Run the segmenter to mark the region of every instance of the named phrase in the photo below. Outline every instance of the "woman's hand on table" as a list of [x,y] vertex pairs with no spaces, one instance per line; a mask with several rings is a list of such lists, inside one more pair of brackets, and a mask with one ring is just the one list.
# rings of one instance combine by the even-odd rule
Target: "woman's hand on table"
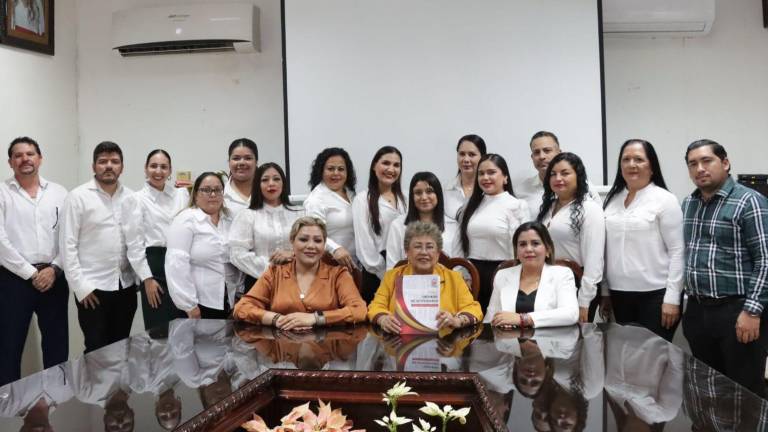
[[276,327],[281,330],[288,331],[306,331],[311,330],[315,323],[316,319],[314,314],[308,313],[294,312],[289,314],[280,316],[276,323]]
[[519,327],[521,322],[520,314],[513,312],[497,312],[492,319],[491,324],[496,327],[506,328]]
[[448,328],[453,329],[459,328],[463,326],[464,322],[459,315],[454,315],[446,311],[439,311],[436,317],[438,329]]
[[401,324],[399,320],[390,314],[381,314],[376,319],[376,324],[380,326],[384,331],[388,333],[399,334],[401,329]]

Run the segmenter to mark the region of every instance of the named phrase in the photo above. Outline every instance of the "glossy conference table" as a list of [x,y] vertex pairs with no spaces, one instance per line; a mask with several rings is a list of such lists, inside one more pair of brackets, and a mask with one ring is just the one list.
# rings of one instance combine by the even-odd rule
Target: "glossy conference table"
[[591,431],[768,431],[768,403],[644,329],[607,324],[536,330],[522,335],[517,331],[498,332],[488,327],[469,328],[445,337],[386,337],[366,326],[329,329],[321,332],[297,335],[274,333],[271,329],[218,320],[176,320],[166,328],[145,332],[0,388],[0,431],[20,431],[25,417],[30,424],[50,424],[55,431],[163,431],[182,424],[271,368],[284,369],[362,371],[414,371],[448,373],[475,372],[485,386],[493,407],[512,431],[582,430]]

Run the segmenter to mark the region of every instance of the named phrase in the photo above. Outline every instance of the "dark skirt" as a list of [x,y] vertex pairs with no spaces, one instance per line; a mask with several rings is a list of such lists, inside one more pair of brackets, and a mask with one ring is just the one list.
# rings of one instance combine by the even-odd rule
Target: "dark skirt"
[[177,309],[170,296],[166,281],[164,264],[165,258],[166,248],[162,247],[150,247],[146,249],[147,261],[153,277],[158,283],[163,291],[161,295],[160,304],[158,308],[152,308],[149,304],[143,282],[140,287],[142,310],[145,329],[149,330],[156,327],[167,327],[167,323],[172,320],[178,318],[187,318],[186,312]]
[[[362,285],[360,288],[360,294],[362,298],[366,303],[366,304],[370,304],[374,297],[376,292],[381,284],[381,279],[374,274],[369,272],[362,266]],[[380,254],[386,262],[386,251],[381,251]]]
[[481,306],[483,314],[485,314],[488,306],[493,289],[493,278],[497,268],[503,261],[475,260],[477,259],[468,259],[478,270],[480,282],[480,291],[477,299]]

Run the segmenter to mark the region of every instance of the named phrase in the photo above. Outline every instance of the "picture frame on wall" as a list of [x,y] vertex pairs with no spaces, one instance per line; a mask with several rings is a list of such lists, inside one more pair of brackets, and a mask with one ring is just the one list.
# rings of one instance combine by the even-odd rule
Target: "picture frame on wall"
[[54,55],[54,0],[0,0],[0,44],[6,45],[50,55]]

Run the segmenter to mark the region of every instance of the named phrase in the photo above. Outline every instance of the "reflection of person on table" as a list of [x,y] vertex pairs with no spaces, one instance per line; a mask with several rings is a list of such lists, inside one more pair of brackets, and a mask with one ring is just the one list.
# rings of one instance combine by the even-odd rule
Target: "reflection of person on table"
[[66,402],[73,397],[73,390],[71,386],[71,375],[68,365],[58,365],[29,376],[0,388],[0,417],[23,417],[23,423],[21,431],[52,430],[48,416],[54,411],[57,406]]
[[564,326],[576,323],[579,317],[579,310],[573,273],[569,268],[553,265],[555,253],[552,240],[545,226],[538,222],[526,222],[519,226],[512,237],[516,259],[522,264],[500,270],[496,274],[485,322],[502,328],[519,327],[537,327]]
[[404,246],[408,260],[407,264],[387,271],[368,309],[368,317],[371,322],[378,325],[385,331],[391,333],[400,333],[401,322],[394,314],[396,302],[395,293],[396,278],[409,275],[428,275],[435,274],[440,277],[440,310],[436,317],[438,329],[450,330],[473,325],[482,320],[483,315],[478,302],[474,299],[461,274],[437,263],[443,245],[442,232],[434,223],[416,221],[409,224],[404,235]]
[[44,9],[42,0],[16,0],[13,15],[12,13],[11,30],[20,31],[37,35],[43,35],[45,31],[45,22]]
[[320,219],[312,217],[301,217],[294,222],[290,232],[290,237],[295,257],[293,261],[280,265],[271,265],[237,304],[234,311],[235,319],[276,327],[282,330],[308,330],[315,326],[331,325],[345,323],[356,323],[365,320],[365,305],[353,280],[346,267],[329,265],[321,261],[327,237],[325,225]]
[[237,329],[237,335],[240,339],[249,344],[252,349],[256,349],[262,357],[266,359],[268,364],[280,364],[282,368],[288,365],[301,369],[327,369],[332,362],[343,369],[352,369],[348,367],[343,367],[345,362],[355,356],[357,345],[367,336],[367,328],[363,326],[330,328],[303,333],[275,331],[269,328],[250,326]]
[[683,353],[680,348],[658,337],[653,337],[643,330],[637,328],[612,325],[605,333],[606,370],[605,387],[609,404],[614,415],[619,430],[645,430],[658,429],[677,416],[682,402],[683,360]]

